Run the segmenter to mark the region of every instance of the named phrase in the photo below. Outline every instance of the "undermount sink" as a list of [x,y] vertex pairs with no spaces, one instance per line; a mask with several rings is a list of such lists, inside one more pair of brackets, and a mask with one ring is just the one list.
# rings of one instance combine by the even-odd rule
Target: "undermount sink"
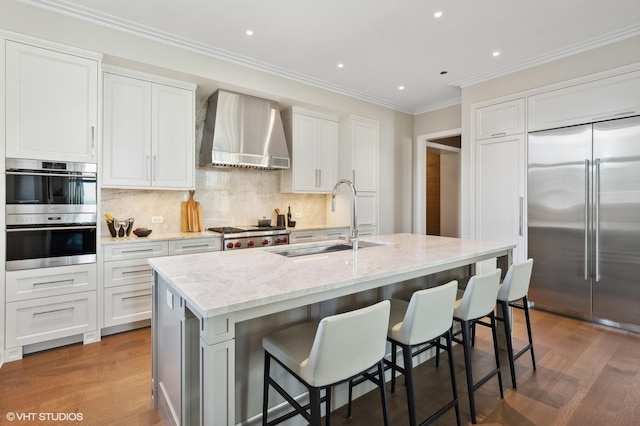
[[[303,256],[326,253],[348,250],[352,250],[352,245],[346,242],[337,244],[333,243],[326,245],[319,245],[299,247],[292,245],[284,249],[273,250],[272,253],[287,257],[294,257]],[[358,241],[358,249],[383,245],[382,243],[378,243],[363,241]]]

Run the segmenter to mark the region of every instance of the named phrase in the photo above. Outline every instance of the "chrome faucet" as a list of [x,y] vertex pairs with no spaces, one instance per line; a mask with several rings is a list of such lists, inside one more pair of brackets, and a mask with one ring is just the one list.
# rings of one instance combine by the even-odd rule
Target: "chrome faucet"
[[351,181],[347,179],[340,179],[335,185],[332,190],[331,209],[332,212],[335,212],[335,201],[336,191],[338,187],[342,184],[348,185],[351,190],[352,198],[352,220],[350,236],[349,241],[354,249],[357,249],[358,232],[357,217],[357,195],[355,187]]

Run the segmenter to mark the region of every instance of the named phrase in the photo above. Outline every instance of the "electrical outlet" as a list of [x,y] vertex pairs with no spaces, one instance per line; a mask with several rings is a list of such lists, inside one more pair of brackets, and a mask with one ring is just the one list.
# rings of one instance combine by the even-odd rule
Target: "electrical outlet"
[[155,224],[159,224],[163,223],[163,216],[152,216],[151,218],[151,222]]
[[300,212],[296,212],[294,216],[297,219],[302,218],[302,213]]

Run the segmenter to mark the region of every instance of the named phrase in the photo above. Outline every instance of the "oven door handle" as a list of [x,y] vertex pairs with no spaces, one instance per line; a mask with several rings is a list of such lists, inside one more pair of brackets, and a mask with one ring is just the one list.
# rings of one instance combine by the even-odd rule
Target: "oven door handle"
[[31,227],[7,228],[6,232],[17,232],[40,231],[48,231],[69,230],[96,229],[96,225],[90,225],[86,226],[71,226],[41,227],[35,226],[37,227]]
[[87,178],[96,179],[97,174],[73,173],[51,173],[29,172],[22,172],[6,171],[7,175],[33,176],[56,177],[68,177],[83,178]]

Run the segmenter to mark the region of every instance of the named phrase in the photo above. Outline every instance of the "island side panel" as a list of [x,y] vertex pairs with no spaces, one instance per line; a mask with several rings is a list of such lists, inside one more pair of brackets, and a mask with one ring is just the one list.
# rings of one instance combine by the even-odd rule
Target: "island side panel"
[[233,314],[201,319],[199,346],[200,352],[200,374],[199,378],[202,391],[199,401],[201,414],[204,425],[224,425],[231,426],[235,425],[235,382],[236,324]]
[[154,303],[152,325],[152,387],[154,405],[159,406],[165,413],[171,424],[180,425],[198,425],[200,421],[199,399],[200,395],[199,330],[199,321],[186,307],[185,301],[160,277],[154,273],[153,284],[153,299]]

